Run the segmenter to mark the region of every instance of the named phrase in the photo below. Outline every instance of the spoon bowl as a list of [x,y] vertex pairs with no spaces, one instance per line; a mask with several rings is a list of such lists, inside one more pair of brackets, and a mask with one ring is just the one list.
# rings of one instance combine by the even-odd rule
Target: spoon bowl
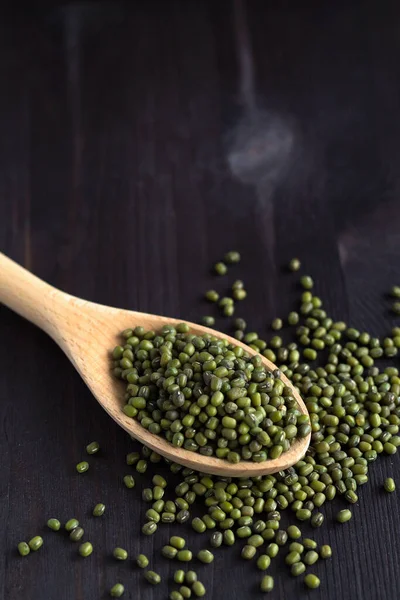
[[[160,330],[165,324],[176,325],[182,320],[105,306],[74,297],[51,286],[35,276],[0,252],[0,301],[10,308],[48,333],[67,355],[99,403],[115,421],[133,437],[153,450],[168,459],[200,472],[232,477],[251,477],[268,474],[287,469],[303,457],[310,443],[310,436],[296,439],[288,450],[278,458],[259,463],[244,461],[234,464],[222,459],[204,456],[198,453],[175,447],[162,437],[151,433],[136,420],[126,416],[123,411],[123,385],[112,375],[110,351],[119,343],[120,333],[125,329],[141,325],[147,330]],[[203,326],[185,321],[190,326],[190,332],[197,335],[210,334],[241,347],[252,357],[258,353],[239,341],[222,333]],[[283,374],[281,378],[285,385],[290,387],[302,414],[309,414],[297,390]],[[270,370],[278,368],[270,361],[262,356],[264,365]]]

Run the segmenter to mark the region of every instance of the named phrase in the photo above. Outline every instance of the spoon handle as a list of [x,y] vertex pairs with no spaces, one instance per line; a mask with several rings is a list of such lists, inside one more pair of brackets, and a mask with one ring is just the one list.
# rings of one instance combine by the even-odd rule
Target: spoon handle
[[62,310],[66,310],[70,296],[46,283],[0,252],[0,301],[17,313],[48,333],[53,338],[57,337],[57,322],[62,316]]

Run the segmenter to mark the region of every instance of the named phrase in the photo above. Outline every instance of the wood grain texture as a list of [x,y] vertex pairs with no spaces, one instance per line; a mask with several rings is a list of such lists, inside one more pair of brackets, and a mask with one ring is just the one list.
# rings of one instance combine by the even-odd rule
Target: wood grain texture
[[[195,321],[208,310],[199,293],[217,284],[208,269],[227,249],[238,248],[244,257],[236,276],[245,278],[249,294],[241,308],[252,330],[266,331],[269,320],[294,308],[298,290],[280,268],[296,253],[317,282],[317,290],[332,315],[384,336],[395,322],[383,293],[400,280],[399,129],[399,6],[396,2],[278,3],[199,0],[155,2],[43,4],[41,8],[0,10],[0,249],[53,285],[94,302]],[[114,546],[126,547],[132,556],[144,550],[166,579],[176,566],[158,557],[173,525],[149,540],[139,533],[145,510],[138,490],[124,490],[120,480],[128,471],[123,458],[133,445],[97,404],[75,371],[49,337],[1,306],[0,447],[0,546],[0,598],[7,600],[93,600],[107,597],[106,590],[123,578],[129,600],[163,600],[167,595],[165,586],[151,590],[132,566],[116,564],[110,557]],[[334,523],[333,516],[343,506],[339,500],[324,508],[325,524],[318,532],[303,526],[303,532],[333,546],[333,559],[315,566],[323,585],[311,593],[289,575],[282,557],[271,569],[277,580],[272,600],[397,600],[400,551],[398,497],[381,492],[382,481],[389,475],[400,480],[400,461],[394,456],[374,463],[351,522],[343,527]],[[260,574],[239,556],[239,548],[219,551],[213,565],[198,567],[213,600],[263,598],[258,589]],[[42,531],[44,521],[52,515],[64,520],[78,515],[98,551],[86,562],[76,557],[76,548],[57,534],[46,534],[45,549],[23,560],[13,550],[19,541]],[[85,476],[76,476],[74,465],[84,457],[84,444],[98,438],[103,449]],[[89,517],[95,503],[107,503],[107,514],[100,524]],[[194,551],[205,544],[188,527],[182,529]],[[227,324],[222,318],[216,325],[223,331]]]

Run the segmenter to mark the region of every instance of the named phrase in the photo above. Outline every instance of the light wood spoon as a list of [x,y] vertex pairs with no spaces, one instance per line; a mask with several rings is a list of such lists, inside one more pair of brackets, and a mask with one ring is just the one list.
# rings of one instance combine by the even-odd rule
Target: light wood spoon
[[[234,477],[256,476],[281,471],[296,463],[305,454],[310,442],[310,436],[295,440],[290,449],[278,458],[258,463],[248,461],[232,464],[225,460],[206,456],[175,447],[163,438],[150,433],[135,420],[123,414],[123,386],[111,373],[110,351],[119,343],[119,334],[125,329],[140,325],[149,330],[158,330],[165,324],[178,324],[181,320],[120,309],[97,304],[67,294],[49,285],[0,253],[0,301],[13,310],[39,327],[52,337],[69,358],[99,403],[115,421],[133,437],[168,459],[201,472]],[[188,323],[192,332],[199,335],[209,333],[244,348],[249,355],[258,354],[247,346],[229,336],[194,323]],[[283,374],[282,381],[290,387],[302,413],[309,414],[297,391]],[[262,356],[265,367],[272,370],[278,367]]]

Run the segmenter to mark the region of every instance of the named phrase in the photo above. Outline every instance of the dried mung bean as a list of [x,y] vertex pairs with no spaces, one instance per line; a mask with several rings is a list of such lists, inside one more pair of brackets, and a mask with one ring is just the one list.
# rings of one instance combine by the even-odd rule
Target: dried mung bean
[[182,550],[179,550],[176,556],[179,561],[184,562],[190,562],[192,559],[192,553],[190,550],[186,549]]
[[120,583],[116,583],[110,590],[110,596],[112,597],[119,598],[123,595],[125,590],[124,586]]
[[161,582],[161,578],[159,574],[151,570],[149,570],[144,572],[144,576],[148,582],[152,584],[153,585],[157,585]]
[[128,552],[124,549],[119,547],[115,547],[117,548],[114,548],[113,553],[114,558],[115,558],[120,561],[125,560],[128,558]]
[[179,589],[180,594],[181,594],[184,599],[188,599],[191,598],[191,589],[187,586],[182,585]]
[[78,473],[83,473],[89,470],[89,463],[86,461],[82,461],[76,465],[76,469]]
[[285,560],[286,564],[291,565],[292,565],[295,563],[299,562],[301,557],[299,553],[295,551],[290,551],[285,558]]
[[92,514],[96,517],[99,517],[103,515],[105,511],[105,505],[101,503],[99,503],[94,506]]
[[260,588],[262,592],[270,592],[273,590],[274,586],[274,580],[272,576],[267,575],[262,578],[260,585]]
[[171,546],[179,550],[183,549],[185,547],[186,543],[185,539],[181,537],[177,536],[171,536],[169,542]]
[[171,559],[175,558],[178,552],[179,551],[175,548],[169,545],[165,545],[161,550],[162,555],[166,558]]
[[295,540],[301,538],[301,534],[302,535],[300,530],[297,526],[293,525],[291,525],[287,528],[287,532],[290,539],[294,539]]
[[131,475],[125,475],[123,479],[123,481],[125,485],[128,489],[131,489],[135,487],[135,480],[133,476]]
[[156,523],[153,521],[149,521],[142,526],[142,533],[145,535],[153,535],[157,529],[157,523]]
[[319,551],[320,556],[322,559],[326,559],[331,558],[332,554],[332,550],[330,546],[328,545],[322,545]]
[[388,492],[394,492],[396,487],[395,482],[393,478],[387,478],[384,483],[384,489]]
[[50,518],[47,522],[47,527],[54,531],[59,531],[61,527],[61,524],[59,520],[55,518]]
[[86,447],[86,452],[91,455],[96,453],[99,451],[100,447],[99,443],[96,441],[89,443]]
[[208,301],[213,302],[217,302],[219,299],[219,293],[214,290],[209,290],[205,293],[205,297]]
[[302,558],[303,562],[307,565],[311,565],[317,562],[319,558],[319,557],[318,553],[314,550],[309,550]]
[[224,261],[228,264],[234,264],[240,262],[240,253],[236,251],[230,251],[226,253],[224,257]]
[[314,574],[309,574],[305,575],[304,582],[309,589],[315,589],[319,587],[320,585],[320,581],[318,577]]
[[30,547],[28,543],[24,542],[20,542],[18,545],[18,551],[21,556],[27,556],[30,552]]
[[336,516],[336,520],[340,523],[344,523],[348,521],[352,518],[352,514],[350,510],[348,509],[344,509],[340,511],[339,511]]
[[93,547],[91,543],[89,542],[85,542],[81,544],[79,548],[79,554],[83,557],[87,557],[91,555],[93,551]]
[[180,570],[175,571],[174,575],[174,579],[175,583],[179,584],[183,584],[185,580],[185,573],[182,569],[178,569]]
[[221,546],[223,542],[223,533],[219,531],[217,531],[213,533],[210,538],[210,544],[213,548],[217,548]]
[[77,519],[73,518],[67,521],[65,525],[65,529],[67,532],[71,532],[74,529],[79,526],[79,522]]
[[76,542],[80,541],[84,534],[84,529],[81,527],[76,527],[70,532],[69,537],[71,541]]
[[185,581],[190,585],[192,585],[198,580],[196,572],[192,570],[188,570],[190,571],[187,571],[185,577]]
[[266,554],[271,558],[275,558],[277,555],[279,551],[279,546],[275,543],[270,543],[266,548]]
[[298,562],[291,565],[291,574],[296,577],[300,575],[305,572],[306,568],[305,564],[302,562]]
[[212,552],[206,549],[205,549],[198,551],[197,557],[200,561],[206,564],[208,564],[214,561],[214,556]]
[[222,262],[219,262],[215,264],[214,269],[216,274],[220,275],[224,275],[227,273],[227,269],[226,265]]
[[255,556],[256,552],[256,548],[253,546],[249,545],[245,545],[242,549],[241,553],[241,557],[247,560],[249,560],[253,558]]
[[200,581],[196,580],[193,584],[192,586],[192,590],[193,594],[197,597],[201,597],[205,596],[206,592],[206,588],[205,587]]
[[213,316],[207,315],[202,317],[202,322],[205,326],[209,327],[213,327],[215,324],[215,319]]
[[300,555],[304,552],[304,548],[305,548],[303,544],[296,542],[292,542],[289,546],[289,551],[292,552],[296,552],[300,554]]
[[324,521],[324,516],[323,514],[318,512],[313,514],[310,521],[312,527],[316,528],[321,527]]
[[142,554],[139,554],[136,559],[136,563],[138,567],[142,568],[146,568],[149,564],[149,561],[146,555]]
[[289,263],[289,269],[294,272],[298,271],[300,269],[301,265],[301,263],[299,259],[297,258],[292,258]]
[[265,554],[263,554],[259,556],[257,560],[257,565],[258,569],[263,570],[267,570],[269,567],[271,563],[271,557]]

